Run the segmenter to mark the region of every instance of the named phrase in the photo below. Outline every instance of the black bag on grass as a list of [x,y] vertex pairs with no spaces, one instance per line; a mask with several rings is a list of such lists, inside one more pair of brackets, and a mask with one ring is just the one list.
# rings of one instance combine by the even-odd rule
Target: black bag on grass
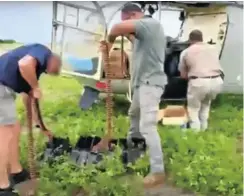
[[65,138],[53,137],[52,141],[51,141],[46,144],[46,148],[43,155],[42,155],[41,159],[45,161],[52,161],[57,157],[58,157],[67,153],[71,153],[72,149],[72,147],[68,138]]

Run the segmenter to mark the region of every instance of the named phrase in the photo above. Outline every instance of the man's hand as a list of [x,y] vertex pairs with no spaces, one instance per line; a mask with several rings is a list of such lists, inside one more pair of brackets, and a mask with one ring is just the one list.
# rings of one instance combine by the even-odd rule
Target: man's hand
[[111,51],[112,45],[112,44],[107,42],[107,41],[104,40],[100,42],[99,51],[100,52],[106,52],[107,49],[109,53],[110,49]]
[[52,140],[53,136],[52,132],[48,130],[41,130],[42,133],[50,139],[48,140]]
[[33,98],[40,99],[42,98],[42,92],[40,88],[38,87],[37,87],[33,89],[31,93],[31,95]]
[[102,152],[110,150],[109,149],[109,140],[106,138],[102,138],[101,140],[97,145],[93,146],[92,151],[93,152]]
[[180,73],[180,77],[183,79],[188,80],[188,76],[187,72],[181,71]]

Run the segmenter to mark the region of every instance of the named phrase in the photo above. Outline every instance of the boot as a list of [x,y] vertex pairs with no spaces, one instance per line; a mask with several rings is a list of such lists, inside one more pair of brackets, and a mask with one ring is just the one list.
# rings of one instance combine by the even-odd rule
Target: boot
[[30,179],[30,175],[28,171],[25,169],[23,169],[20,173],[12,174],[11,175],[11,181],[13,184],[14,185],[21,183],[25,181],[28,181]]
[[0,196],[19,196],[19,194],[17,192],[16,193],[14,189],[10,188],[5,188],[7,189],[0,189]]

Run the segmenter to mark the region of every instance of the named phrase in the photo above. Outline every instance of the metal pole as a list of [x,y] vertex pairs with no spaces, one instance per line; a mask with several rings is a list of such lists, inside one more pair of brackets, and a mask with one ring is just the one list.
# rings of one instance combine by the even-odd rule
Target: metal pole
[[159,16],[158,14],[160,23],[161,21],[161,11],[162,5],[160,0],[158,4],[160,4],[157,6],[159,6],[158,10],[159,12]]
[[[65,45],[64,40],[65,36],[65,32],[66,28],[65,26],[62,26],[63,29],[61,37],[61,49],[60,54],[62,58],[63,54],[63,51],[65,47],[64,48]],[[65,4],[64,6],[64,12],[63,19],[63,23],[66,23],[66,16],[67,12]]]
[[99,33],[91,32],[93,31],[88,31],[78,27],[71,25],[61,22],[54,20],[54,24],[55,24],[66,27],[69,29],[75,29],[75,30],[90,34],[95,35],[101,35]]
[[57,26],[54,22],[54,21],[57,17],[57,2],[53,2],[53,11],[52,26],[52,32],[51,45],[51,49],[55,51],[56,49],[56,38],[57,30]]
[[77,15],[76,26],[79,27],[79,17],[80,9],[77,9]]
[[103,25],[105,28],[104,35],[106,39],[107,33],[108,24],[107,24],[105,16],[103,11],[101,7],[97,1],[92,1],[92,2],[96,8],[98,13],[101,17],[99,17],[100,21]]
[[97,10],[96,9],[87,7],[80,5],[75,4],[75,3],[76,2],[72,3],[65,1],[60,1],[57,3],[65,5],[69,7],[74,7],[72,8],[87,10],[91,12],[96,12]]

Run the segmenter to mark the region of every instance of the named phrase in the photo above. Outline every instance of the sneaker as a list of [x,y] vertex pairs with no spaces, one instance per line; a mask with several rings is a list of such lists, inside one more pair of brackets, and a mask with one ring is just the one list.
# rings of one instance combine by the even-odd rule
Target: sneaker
[[165,174],[163,173],[153,173],[155,174],[150,174],[144,178],[143,182],[144,184],[144,188],[156,188],[158,186],[162,186],[164,184],[165,180]]
[[5,188],[7,189],[0,189],[0,196],[19,196],[19,195],[14,189],[10,188]]
[[25,169],[23,169],[20,173],[12,174],[11,173],[12,183],[15,185],[28,180],[30,179],[30,175],[28,171]]

